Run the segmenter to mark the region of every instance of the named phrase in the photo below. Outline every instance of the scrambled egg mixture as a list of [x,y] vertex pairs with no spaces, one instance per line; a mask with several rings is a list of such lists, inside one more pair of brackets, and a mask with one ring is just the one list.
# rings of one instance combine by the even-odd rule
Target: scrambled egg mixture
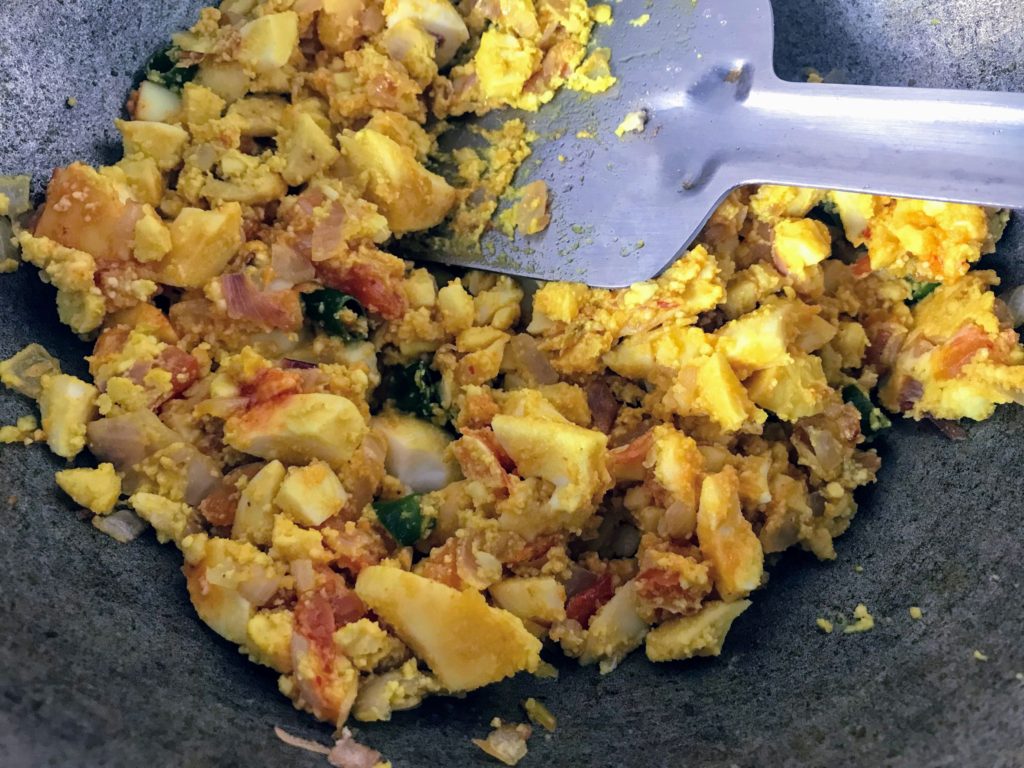
[[[874,481],[880,460],[868,443],[889,422],[883,409],[915,418],[983,419],[1024,392],[1024,354],[991,272],[970,269],[1000,235],[1006,216],[976,207],[781,187],[736,190],[717,210],[694,248],[658,278],[617,291],[550,282],[531,297],[510,277],[474,272],[443,278],[387,252],[398,239],[464,214],[473,228],[482,220],[463,205],[497,198],[523,155],[523,124],[510,123],[491,150],[457,157],[463,186],[433,171],[439,118],[503,106],[536,109],[562,84],[599,90],[611,77],[606,50],[585,55],[592,18],[583,0],[335,0],[224,0],[155,62],[121,122],[125,159],[97,170],[77,163],[55,171],[44,205],[16,231],[25,260],[56,288],[60,319],[94,344],[88,382],[62,372],[58,361],[34,344],[0,365],[3,383],[37,401],[42,419],[7,429],[10,441],[41,439],[69,461],[88,449],[97,464],[57,472],[58,486],[114,533],[140,518],[183,552],[190,600],[209,627],[279,674],[279,687],[298,707],[340,727],[348,718],[379,722],[431,695],[467,692],[521,672],[545,674],[540,654],[545,642],[607,673],[640,645],[654,662],[720,654],[727,631],[765,580],[765,556],[798,546],[826,559],[856,511],[855,489]],[[544,190],[525,189],[511,225],[534,232],[546,225]]]

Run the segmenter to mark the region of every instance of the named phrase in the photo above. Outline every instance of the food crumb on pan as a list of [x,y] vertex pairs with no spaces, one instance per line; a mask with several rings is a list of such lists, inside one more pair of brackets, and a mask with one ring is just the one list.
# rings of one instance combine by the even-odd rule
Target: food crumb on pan
[[853,571],[858,574],[863,573],[864,570],[863,566],[859,564],[855,564],[853,567]]
[[911,619],[915,620],[919,620],[923,618],[923,612],[921,608],[917,606],[910,606],[908,610],[910,615]]
[[646,109],[641,109],[627,113],[614,132],[617,137],[621,138],[627,133],[642,133],[648,120],[648,113]]
[[628,23],[632,26],[638,28],[645,26],[650,20],[650,14],[644,13],[637,17],[632,19]]
[[473,743],[488,755],[509,766],[514,766],[527,755],[527,741],[532,734],[532,728],[527,724],[503,723],[500,718],[494,718],[491,722],[492,732],[484,739],[472,739]]
[[549,191],[547,183],[542,180],[535,180],[516,190],[509,192],[509,196],[517,198],[517,201],[497,217],[497,225],[509,238],[516,232],[525,235],[537,234],[547,228],[551,218],[549,211]]
[[533,675],[538,678],[543,679],[550,679],[557,680],[559,676],[558,669],[553,665],[542,660],[538,665]]
[[15,443],[21,443],[26,446],[45,439],[45,434],[40,430],[36,416],[27,415],[18,418],[14,425],[0,426],[0,443],[8,444]]
[[565,85],[571,90],[594,94],[602,93],[610,88],[617,82],[617,78],[612,74],[610,65],[611,51],[607,48],[596,48],[570,75]]
[[549,732],[555,731],[557,724],[557,719],[544,704],[532,697],[527,699],[523,703],[523,707],[527,715],[531,722],[542,727]]
[[598,24],[607,25],[611,24],[613,20],[613,15],[611,5],[604,3],[600,3],[591,6],[590,10],[593,21]]
[[867,632],[873,629],[875,625],[874,617],[869,613],[865,604],[861,603],[855,607],[853,614],[855,621],[844,627],[844,634],[850,634]]
[[834,627],[833,623],[829,620],[823,617],[816,618],[816,625],[820,630],[826,634],[831,634]]
[[989,656],[980,650],[975,649],[972,654],[974,659],[980,662],[985,662],[989,661]]
[[391,768],[391,762],[383,760],[379,752],[357,742],[348,728],[342,728],[338,735],[332,748],[318,742],[293,735],[279,726],[274,726],[274,732],[278,739],[289,746],[326,757],[326,761],[334,768]]

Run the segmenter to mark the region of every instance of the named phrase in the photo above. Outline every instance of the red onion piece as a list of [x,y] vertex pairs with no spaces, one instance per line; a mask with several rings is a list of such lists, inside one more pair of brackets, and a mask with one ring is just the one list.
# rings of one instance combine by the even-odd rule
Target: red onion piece
[[570,598],[590,587],[597,581],[598,577],[591,571],[577,565],[573,565],[571,575],[564,585],[567,598]]
[[327,216],[317,221],[312,233],[311,246],[311,257],[313,261],[322,261],[329,258],[335,254],[343,243],[343,227],[345,219],[345,210],[339,203],[331,203],[328,209]]
[[1001,297],[1009,316],[1009,318],[1015,328],[1024,324],[1024,284],[1013,289]]
[[155,451],[182,440],[180,436],[161,422],[159,418],[150,411],[136,411],[128,414],[100,419],[89,424],[87,430],[88,441],[91,452],[101,461],[109,461],[120,471],[126,471]]
[[356,742],[348,728],[342,728],[341,738],[336,741],[328,756],[328,762],[336,768],[374,768],[382,759],[381,753]]
[[142,520],[131,511],[126,509],[122,509],[106,516],[95,516],[92,521],[94,527],[121,543],[127,543],[137,538],[147,528],[147,523]]
[[919,381],[908,376],[903,382],[898,393],[898,406],[901,412],[906,412],[911,410],[924,394],[924,385]]
[[221,475],[216,463],[211,458],[194,448],[189,458],[186,472],[187,480],[186,487],[184,491],[184,500],[191,506],[196,506],[212,492],[221,483]]
[[275,726],[274,729],[275,734],[281,741],[290,746],[326,756],[330,754],[331,749],[324,745],[316,742],[292,735],[285,731],[280,726]]
[[226,303],[228,316],[237,320],[249,320],[271,328],[280,328],[286,330],[296,330],[302,326],[302,315],[298,294],[295,290],[269,291],[259,291],[247,275],[240,273],[230,273],[219,278],[222,293]]
[[593,427],[605,434],[609,434],[615,422],[621,406],[613,394],[607,383],[602,380],[596,379],[586,386],[587,401],[591,412]]
[[271,266],[275,278],[270,287],[278,290],[290,288],[297,284],[315,279],[315,270],[308,258],[289,246],[279,241],[272,244],[271,251]]
[[928,416],[928,420],[948,439],[957,442],[964,441],[969,437],[964,427],[956,421],[945,419],[939,419]]
[[538,348],[536,340],[527,334],[517,334],[509,341],[509,352],[513,357],[514,361],[534,379],[538,385],[547,385],[557,383],[559,379],[558,375],[546,357]]

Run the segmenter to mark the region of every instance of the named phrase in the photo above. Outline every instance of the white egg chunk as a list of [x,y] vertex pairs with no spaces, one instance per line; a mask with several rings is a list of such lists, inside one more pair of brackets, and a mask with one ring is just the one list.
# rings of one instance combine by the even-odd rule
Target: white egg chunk
[[652,630],[646,637],[646,656],[654,662],[680,660],[696,656],[718,656],[721,652],[725,638],[734,620],[752,604],[749,600],[740,600],[730,603],[715,601],[705,603],[698,613],[669,620]]
[[195,527],[193,510],[189,505],[166,498],[157,494],[141,492],[130,497],[129,502],[137,515],[153,527],[160,543],[172,542],[179,544]]
[[355,589],[360,599],[397,633],[430,668],[444,688],[450,692],[469,691],[500,680],[521,671],[535,671],[540,661],[541,642],[527,631],[520,620],[510,612],[490,606],[481,594],[471,589],[461,591],[418,575],[389,566],[369,566],[360,572]]
[[428,170],[418,161],[410,148],[373,129],[364,128],[355,132],[348,130],[339,136],[341,159],[338,166],[349,180],[362,186],[364,198],[377,205],[393,233],[398,236],[411,232],[430,228],[440,223],[455,203],[456,193],[444,178]]
[[265,73],[279,69],[287,64],[299,42],[298,15],[292,11],[264,15],[246,24],[240,31],[240,45],[237,55],[238,60],[258,73]]
[[139,119],[130,121],[116,120],[115,125],[122,134],[125,157],[141,156],[153,159],[161,171],[168,171],[176,167],[182,160],[183,153],[189,139],[189,134],[183,127],[158,121],[148,121]]
[[386,468],[388,473],[402,481],[415,493],[424,493],[440,489],[459,479],[460,475],[457,464],[449,457],[447,451],[451,437],[436,425],[415,417],[391,412],[375,417],[371,420],[371,428],[383,437],[387,443]]
[[384,7],[386,23],[389,28],[407,19],[412,20],[437,40],[436,59],[438,66],[444,66],[450,62],[458,50],[469,38],[469,32],[460,14],[450,0],[386,0]]
[[847,238],[852,245],[857,246],[863,245],[866,239],[865,234],[869,228],[870,222],[878,213],[881,207],[880,198],[867,194],[833,191],[828,194],[839,215]]
[[285,477],[285,468],[280,461],[271,461],[252,477],[240,494],[231,532],[231,538],[265,546],[271,543],[275,512],[274,500]]
[[302,467],[290,467],[287,476],[281,484],[275,502],[278,508],[299,524],[311,527],[318,526],[342,509],[347,501],[348,495],[334,471],[326,463],[317,461]]
[[170,225],[171,249],[155,268],[155,276],[160,282],[177,287],[200,287],[223,271],[242,245],[242,207],[237,203],[229,203],[210,210],[184,207]]
[[283,396],[255,406],[240,414],[232,416],[225,423],[225,440],[231,448],[270,460],[275,459],[291,464],[304,464],[314,457],[337,467],[350,458],[368,429],[358,408],[348,399],[339,395],[318,393]]
[[278,154],[285,162],[281,175],[288,184],[294,186],[304,183],[337,159],[338,151],[329,135],[321,128],[310,114],[292,109],[287,109],[277,133]]
[[105,515],[112,512],[121,492],[121,480],[112,463],[102,463],[96,468],[78,468],[59,471],[54,475],[58,486],[77,503],[97,515]]
[[820,263],[830,255],[831,247],[831,238],[828,228],[821,222],[811,219],[789,219],[778,222],[775,227],[775,235],[773,245],[773,254],[776,265],[783,269],[783,273],[795,276],[799,279],[803,278],[807,267]]
[[139,85],[134,114],[136,120],[159,122],[170,122],[180,113],[182,105],[180,96],[172,91],[156,83],[146,80]]
[[639,615],[638,610],[635,583],[631,581],[618,588],[610,601],[600,608],[591,621],[580,661],[584,664],[599,662],[599,667],[602,673],[607,673],[613,670],[624,657],[642,643],[650,625]]
[[255,605],[243,593],[253,596],[259,593],[272,594],[273,585],[281,580],[272,558],[251,544],[220,538],[209,538],[204,534],[193,534],[183,539],[181,547],[187,563],[184,568],[189,595],[197,612],[204,622],[224,638],[240,645],[245,644],[248,638],[248,624],[259,605]]
[[740,503],[738,474],[733,467],[727,466],[720,472],[706,476],[702,484],[697,519],[697,534],[701,553],[713,565],[716,587],[721,598],[728,602],[744,597],[759,586],[763,572],[763,553],[761,545],[748,520],[743,516]]
[[525,416],[508,416],[499,414],[492,419],[492,427],[499,443],[512,459],[522,477],[539,477],[552,483],[556,489],[549,502],[552,509],[566,514],[565,526],[571,529],[578,529],[589,515],[593,500],[609,486],[610,480],[605,464],[607,437],[602,433],[571,424]]
[[515,577],[506,579],[490,586],[489,590],[494,602],[500,607],[514,614],[522,620],[546,624],[564,620],[566,616],[565,611],[566,594],[564,586],[551,576],[539,576],[537,577]]
[[96,387],[71,375],[60,374],[43,377],[42,388],[38,401],[43,429],[46,433],[48,446],[56,455],[69,459],[74,458],[85,447],[87,426],[95,414],[98,391]]

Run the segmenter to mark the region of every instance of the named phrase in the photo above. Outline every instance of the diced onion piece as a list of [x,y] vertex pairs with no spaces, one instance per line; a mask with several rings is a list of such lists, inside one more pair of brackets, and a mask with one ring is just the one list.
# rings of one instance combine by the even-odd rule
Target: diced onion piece
[[290,572],[294,579],[297,592],[302,593],[310,591],[314,588],[316,584],[312,561],[308,559],[298,559],[291,561],[289,568]]
[[524,724],[502,724],[498,720],[495,728],[486,739],[473,739],[473,743],[490,756],[509,766],[515,766],[527,753],[527,739],[532,735],[532,729]]
[[268,602],[278,590],[280,586],[279,578],[269,576],[262,572],[258,572],[252,578],[238,585],[238,593],[255,607],[259,607]]
[[427,421],[398,413],[388,413],[372,418],[371,427],[387,441],[386,467],[388,472],[410,487],[414,493],[424,493],[440,489],[459,478],[459,469],[446,452],[451,439],[442,429]]
[[10,358],[0,363],[0,381],[9,388],[37,400],[42,391],[41,380],[44,376],[59,374],[61,370],[59,361],[51,355],[41,345],[32,343],[28,345]]
[[181,440],[180,436],[161,422],[159,418],[149,410],[100,419],[88,424],[87,435],[89,448],[99,460],[112,462],[119,471],[128,470],[154,452]]
[[1014,329],[1024,324],[1024,284],[1013,289],[1002,297],[1008,310]]
[[356,742],[348,728],[342,728],[341,739],[338,739],[328,755],[328,762],[336,768],[374,768],[381,760],[381,754],[377,751]]
[[121,509],[109,515],[93,517],[92,522],[94,527],[121,543],[127,543],[137,538],[147,528],[147,523],[141,519],[130,510],[126,509]]
[[290,288],[300,283],[315,279],[315,269],[308,258],[290,247],[282,243],[274,243],[271,248],[271,264],[274,274],[274,279],[268,287],[273,291]]
[[18,216],[31,208],[30,197],[30,177],[26,175],[0,176],[0,193],[8,198],[8,207],[5,215],[12,217]]

